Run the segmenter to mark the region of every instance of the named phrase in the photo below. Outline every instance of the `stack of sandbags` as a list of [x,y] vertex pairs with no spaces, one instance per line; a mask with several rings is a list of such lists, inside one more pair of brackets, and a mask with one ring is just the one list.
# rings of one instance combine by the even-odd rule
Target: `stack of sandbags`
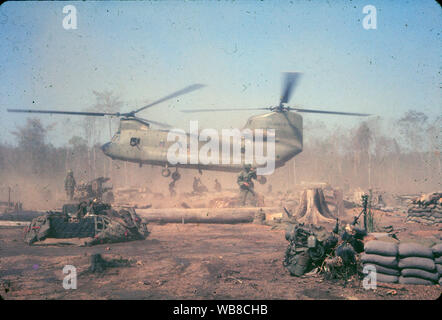
[[364,267],[368,265],[374,266],[376,269],[376,279],[378,282],[391,283],[397,283],[399,279],[400,272],[398,266],[398,261],[397,257],[398,251],[398,245],[394,243],[386,242],[377,240],[373,240],[365,243],[364,248],[365,253],[361,254],[361,260]]
[[401,270],[401,275],[399,278],[399,283],[406,284],[412,284],[431,285],[439,281],[439,273],[437,272],[432,249],[416,243],[402,243],[398,245],[399,263],[398,265]]
[[432,247],[433,255],[434,255],[434,259],[439,276],[439,280],[438,281],[439,285],[442,285],[442,243],[441,243]]
[[419,198],[414,200],[413,203],[409,205],[408,212],[407,221],[417,222],[432,225],[439,223],[442,223],[442,203],[441,201],[442,193],[431,193],[423,195]]

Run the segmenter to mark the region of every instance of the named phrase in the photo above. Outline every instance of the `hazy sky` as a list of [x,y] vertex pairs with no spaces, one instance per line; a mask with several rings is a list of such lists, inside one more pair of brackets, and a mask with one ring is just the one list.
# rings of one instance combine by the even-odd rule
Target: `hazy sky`
[[[261,107],[276,105],[279,101],[282,71],[299,71],[304,73],[290,104],[319,109],[371,113],[389,118],[398,117],[407,110],[414,109],[433,115],[441,115],[441,9],[435,1],[228,1],[90,2],[5,2],[0,7],[0,125],[2,129],[0,142],[12,142],[10,132],[30,116],[7,113],[5,108],[31,108],[81,111],[94,105],[93,91],[112,90],[125,102],[125,112],[193,83],[203,83],[208,87],[142,112],[140,116],[169,123],[183,129],[188,128],[188,121],[199,119],[202,127],[241,127],[253,112],[216,113],[187,115],[178,111],[186,108]],[[82,134],[81,130],[72,130],[67,121],[69,116],[40,117],[47,123],[58,123],[49,137],[56,146],[65,143],[75,134]],[[63,7],[72,3],[77,9],[78,29],[66,30],[62,27]],[[360,118],[304,114],[304,118],[352,126],[360,122]],[[365,30],[362,25],[365,14],[361,10],[369,3],[377,8],[377,30]]]

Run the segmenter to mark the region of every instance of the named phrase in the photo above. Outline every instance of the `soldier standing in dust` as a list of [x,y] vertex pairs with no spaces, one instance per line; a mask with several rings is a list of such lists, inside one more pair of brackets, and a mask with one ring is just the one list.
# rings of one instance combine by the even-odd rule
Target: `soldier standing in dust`
[[172,180],[169,184],[169,192],[171,197],[175,197],[176,195],[175,186],[176,180]]
[[240,193],[241,205],[244,206],[248,197],[249,193],[253,196],[255,196],[253,179],[257,180],[256,170],[249,164],[245,164],[244,167],[243,171],[241,171],[237,179],[237,182],[240,187]]
[[218,180],[216,178],[215,181],[215,185],[214,187],[215,191],[220,192],[222,191],[222,187]]
[[73,200],[74,191],[76,186],[76,182],[73,175],[73,171],[72,170],[68,170],[67,175],[65,179],[65,190],[69,200]]

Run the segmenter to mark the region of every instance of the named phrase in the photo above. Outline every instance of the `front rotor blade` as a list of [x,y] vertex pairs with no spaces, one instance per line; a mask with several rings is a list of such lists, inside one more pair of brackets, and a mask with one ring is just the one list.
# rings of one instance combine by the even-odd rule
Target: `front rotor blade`
[[280,102],[280,106],[282,106],[282,104],[288,103],[291,97],[293,90],[296,86],[300,77],[301,77],[302,73],[296,72],[285,72],[287,73],[283,73],[284,77],[283,82],[283,87]]
[[343,112],[331,111],[327,111],[312,109],[308,109],[294,108],[290,107],[287,109],[292,110],[294,110],[298,112],[309,113],[329,114],[340,115],[359,116],[369,116],[372,114],[359,113]]
[[117,115],[119,115],[117,113],[113,113],[93,112],[86,112],[66,111],[47,110],[43,110],[23,109],[7,109],[8,112],[25,113],[32,113],[53,114],[61,114],[74,115],[95,116]]
[[179,96],[188,93],[199,89],[205,86],[206,85],[200,84],[194,84],[175,92],[158,100],[147,105],[134,111],[133,110],[133,114],[137,113],[143,110],[148,108],[165,101]]
[[236,111],[255,110],[269,110],[269,108],[230,108],[228,109],[193,109],[181,110],[181,112],[188,113],[207,112],[229,111]]
[[159,122],[143,118],[135,117],[133,118],[139,120],[140,120],[144,122],[151,123],[161,127],[168,128],[172,128],[172,126],[171,125]]

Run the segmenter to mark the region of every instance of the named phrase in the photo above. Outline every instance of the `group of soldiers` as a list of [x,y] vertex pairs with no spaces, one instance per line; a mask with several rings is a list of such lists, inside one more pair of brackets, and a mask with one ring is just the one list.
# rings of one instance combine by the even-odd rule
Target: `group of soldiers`
[[[254,184],[253,180],[257,180],[256,169],[249,164],[245,164],[243,169],[240,173],[237,178],[237,183],[239,187],[241,205],[245,205],[251,198],[255,197]],[[193,186],[193,194],[201,194],[208,191],[208,189],[201,181],[200,177],[194,177]],[[169,191],[172,198],[176,195],[175,188],[175,179],[169,185]],[[222,191],[222,187],[219,181],[216,178],[214,182],[214,187],[215,191],[220,192]]]
[[[244,206],[251,197],[255,197],[254,184],[253,180],[257,180],[256,169],[249,164],[245,164],[243,169],[240,173],[237,178],[237,183],[239,186],[240,192],[240,196],[241,204]],[[65,188],[66,194],[69,200],[73,200],[76,183],[72,170],[68,170],[67,175],[65,179]],[[193,186],[193,192],[196,194],[200,194],[208,191],[207,187],[202,183],[200,178],[194,177]],[[176,196],[175,186],[176,180],[172,180],[169,184],[169,192],[172,197]],[[214,188],[218,192],[222,191],[222,187],[219,181],[216,178]]]

